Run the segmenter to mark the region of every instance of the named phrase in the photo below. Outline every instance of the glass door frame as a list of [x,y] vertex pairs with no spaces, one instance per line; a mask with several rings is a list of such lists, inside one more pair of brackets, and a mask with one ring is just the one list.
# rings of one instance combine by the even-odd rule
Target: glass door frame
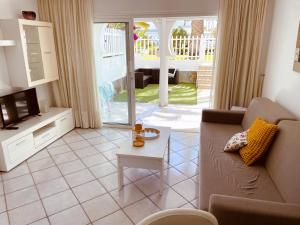
[[136,120],[136,116],[135,95],[135,83],[134,62],[134,49],[133,30],[134,24],[133,19],[111,18],[94,18],[93,23],[93,24],[98,23],[125,23],[126,25],[126,53],[127,69],[126,82],[127,80],[128,102],[128,124],[114,123],[113,122],[109,123],[104,123],[104,126],[113,127],[122,127],[120,128],[128,127],[132,127],[134,124]]

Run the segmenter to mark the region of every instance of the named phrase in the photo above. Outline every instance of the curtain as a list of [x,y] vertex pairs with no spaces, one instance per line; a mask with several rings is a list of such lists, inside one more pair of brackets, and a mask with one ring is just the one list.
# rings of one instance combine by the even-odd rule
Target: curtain
[[247,107],[253,97],[257,97],[261,94],[260,85],[261,80],[259,73],[260,59],[263,40],[264,27],[264,23],[267,11],[267,6],[268,0],[220,0],[219,16],[218,39],[216,58],[215,84],[214,97],[214,107],[221,109],[230,109],[232,105]]
[[38,10],[40,19],[44,21],[48,21],[53,23],[59,71],[60,78],[57,82],[53,82],[52,87],[56,106],[61,107],[72,107],[76,127],[89,128],[96,128],[101,125],[100,112],[98,100],[97,85],[96,79],[93,49],[92,12],[92,0],[38,0]]

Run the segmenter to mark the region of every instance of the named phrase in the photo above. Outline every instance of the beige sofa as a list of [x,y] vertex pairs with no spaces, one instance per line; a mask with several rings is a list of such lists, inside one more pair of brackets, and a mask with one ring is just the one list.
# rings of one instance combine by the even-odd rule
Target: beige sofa
[[[251,103],[246,112],[231,111],[203,110],[201,129],[201,140],[199,162],[199,203],[200,209],[208,210],[216,216],[220,225],[252,225],[256,224],[267,225],[300,225],[300,121],[296,121],[295,117],[277,103],[265,98],[256,98]],[[237,153],[224,153],[223,149],[226,143],[233,134],[248,129],[257,116],[279,125],[279,132],[268,153],[258,162],[254,165],[249,167],[245,165]]]

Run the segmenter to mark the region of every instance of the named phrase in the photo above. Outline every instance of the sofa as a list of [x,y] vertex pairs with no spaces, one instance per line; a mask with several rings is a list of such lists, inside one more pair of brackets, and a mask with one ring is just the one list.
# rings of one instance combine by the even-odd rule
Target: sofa
[[[159,84],[159,80],[160,70],[159,68],[142,68],[135,70],[135,87],[143,89],[144,88],[149,84]],[[171,68],[167,71],[169,71],[168,78],[168,83],[171,84],[178,84],[179,82],[179,73],[177,69]]]
[[[200,209],[209,211],[217,218],[220,225],[254,225],[258,224],[265,225],[300,225],[300,121],[296,120],[295,116],[290,113],[280,105],[266,98],[254,98],[246,111],[203,110],[201,128],[199,163],[199,205]],[[279,131],[269,150],[263,158],[251,166],[246,166],[242,160],[238,153],[225,153],[223,150],[226,143],[234,134],[248,129],[257,117],[262,118],[279,126]]]

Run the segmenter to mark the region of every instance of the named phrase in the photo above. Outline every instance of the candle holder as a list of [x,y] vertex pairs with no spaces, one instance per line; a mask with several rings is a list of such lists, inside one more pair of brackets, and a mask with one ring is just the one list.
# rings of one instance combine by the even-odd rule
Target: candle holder
[[143,147],[145,143],[145,135],[144,130],[142,126],[142,124],[135,124],[135,125],[132,130],[132,140],[133,146],[138,147]]

